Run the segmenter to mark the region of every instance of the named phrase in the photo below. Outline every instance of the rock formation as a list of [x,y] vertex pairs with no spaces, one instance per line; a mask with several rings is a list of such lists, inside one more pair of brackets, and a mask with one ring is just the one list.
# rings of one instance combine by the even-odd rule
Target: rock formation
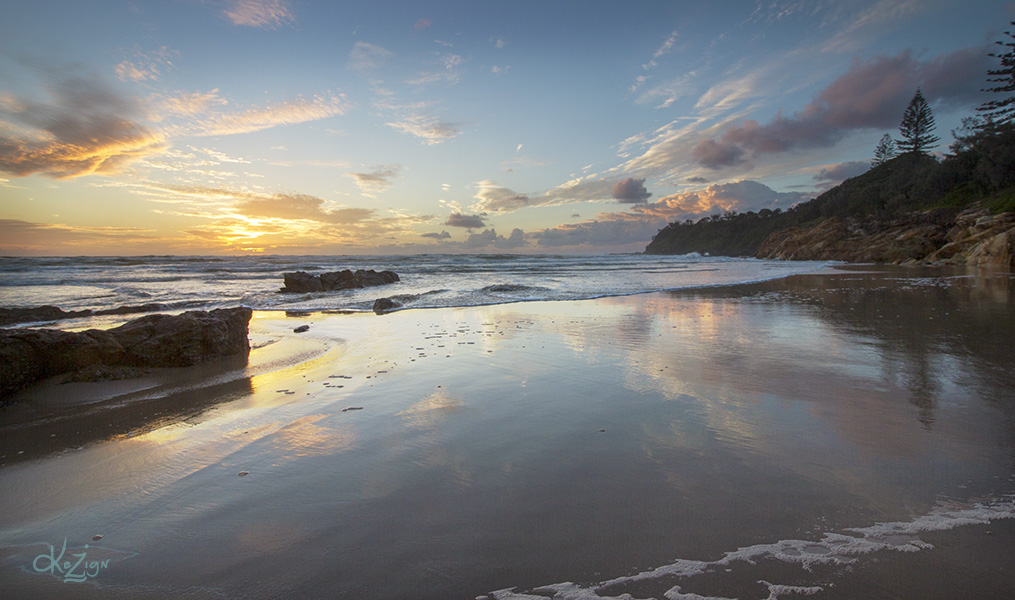
[[758,250],[756,257],[795,260],[834,260],[907,264],[941,263],[970,265],[1015,270],[1015,213],[993,214],[979,206],[964,210],[956,215],[946,210],[927,211],[888,221],[829,218],[809,228],[792,227],[770,234]]
[[398,275],[390,271],[358,270],[354,272],[347,270],[336,272],[328,272],[315,275],[302,271],[283,273],[284,285],[279,291],[285,293],[301,293],[331,291],[360,288],[387,284],[399,281]]
[[217,357],[249,352],[248,325],[252,312],[248,307],[209,311],[192,311],[174,316],[158,314],[145,316],[109,330],[90,330],[82,332],[71,332],[48,329],[22,329],[0,330],[0,395],[6,395],[42,379],[63,373],[98,367],[170,367],[190,366]]
[[37,322],[49,322],[81,317],[109,315],[119,315],[168,310],[166,305],[155,303],[140,305],[128,305],[107,309],[95,310],[87,309],[76,311],[65,311],[57,307],[49,305],[29,308],[0,308],[0,326],[22,323]]

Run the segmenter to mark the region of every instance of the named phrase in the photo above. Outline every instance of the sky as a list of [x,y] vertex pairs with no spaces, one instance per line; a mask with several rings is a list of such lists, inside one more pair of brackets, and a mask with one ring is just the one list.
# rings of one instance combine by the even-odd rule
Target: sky
[[519,253],[569,254],[639,252],[665,224],[722,212],[788,208],[868,169],[875,145],[886,132],[896,136],[905,107],[919,87],[932,108],[941,142],[934,151],[947,154],[952,131],[986,99],[987,71],[999,63],[989,55],[1015,19],[1015,1],[969,0],[480,1],[152,0],[66,2],[6,2],[0,22],[0,255],[105,255]]

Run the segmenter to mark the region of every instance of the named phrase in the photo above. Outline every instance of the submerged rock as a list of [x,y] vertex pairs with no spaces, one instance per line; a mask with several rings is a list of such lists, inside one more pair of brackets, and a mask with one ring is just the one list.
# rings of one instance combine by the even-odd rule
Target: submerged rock
[[391,298],[379,298],[374,301],[372,309],[375,313],[379,315],[397,308],[403,305]]
[[189,366],[218,357],[249,352],[248,324],[253,312],[248,307],[209,311],[192,311],[177,315],[148,315],[109,330],[90,330],[82,332],[72,332],[48,329],[24,329],[0,330],[0,395],[9,394],[42,379],[69,372],[80,372],[83,380],[104,378],[134,371],[101,367],[125,367],[144,368]]
[[399,276],[391,271],[358,270],[354,272],[349,269],[337,272],[327,272],[319,275],[315,275],[302,271],[283,273],[284,285],[279,291],[283,293],[303,293],[355,289],[392,283],[399,281]]

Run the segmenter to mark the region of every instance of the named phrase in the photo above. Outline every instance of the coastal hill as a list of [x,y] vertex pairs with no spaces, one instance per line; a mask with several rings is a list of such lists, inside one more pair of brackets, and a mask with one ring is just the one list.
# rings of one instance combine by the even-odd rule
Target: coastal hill
[[959,137],[950,154],[941,161],[920,152],[905,153],[786,211],[765,209],[756,212],[716,214],[699,220],[672,223],[659,231],[645,250],[646,254],[684,254],[695,252],[717,255],[800,260],[841,260],[855,262],[920,263],[940,262],[1000,267],[1015,271],[1015,125],[1005,125]]

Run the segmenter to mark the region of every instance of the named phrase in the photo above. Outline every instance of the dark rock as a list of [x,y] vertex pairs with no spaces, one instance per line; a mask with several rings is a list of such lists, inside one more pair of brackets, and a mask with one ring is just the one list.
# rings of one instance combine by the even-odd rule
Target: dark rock
[[379,315],[397,308],[402,304],[390,298],[380,298],[375,300],[372,307],[374,312]]
[[302,333],[308,331],[309,331],[309,325],[302,325],[293,329],[294,333]]
[[71,318],[90,316],[93,312],[90,310],[74,311],[64,311],[56,306],[46,306],[27,308],[0,308],[0,325],[7,325],[21,323],[55,321]]
[[323,290],[319,277],[315,276],[303,271],[299,271],[292,273],[283,273],[284,283],[284,287],[280,290],[283,292],[300,293],[311,292],[319,292]]
[[135,366],[160,367],[190,366],[208,359],[250,351],[247,331],[252,312],[248,307],[218,309],[210,312],[190,311],[177,316],[161,315],[149,315],[110,330],[124,348],[124,364]]
[[284,293],[306,293],[326,291],[337,291],[347,289],[355,289],[392,283],[399,281],[398,275],[390,271],[358,270],[354,272],[347,270],[323,273],[319,275],[315,275],[302,271],[283,274],[284,287],[279,290]]
[[94,311],[94,315],[116,315],[131,314],[147,312],[156,312],[168,309],[166,305],[157,303],[151,303],[142,305],[132,305],[122,306],[110,309],[106,309]]
[[94,330],[71,332],[48,329],[24,329],[0,330],[0,395],[6,395],[42,379],[67,372],[82,372],[81,377],[89,377],[89,371],[97,377],[105,377],[100,370],[90,369],[97,366],[116,367],[165,367],[188,366],[217,357],[248,352],[247,327],[252,314],[251,308],[220,309],[209,312],[193,311],[174,316],[150,314],[108,331]]

